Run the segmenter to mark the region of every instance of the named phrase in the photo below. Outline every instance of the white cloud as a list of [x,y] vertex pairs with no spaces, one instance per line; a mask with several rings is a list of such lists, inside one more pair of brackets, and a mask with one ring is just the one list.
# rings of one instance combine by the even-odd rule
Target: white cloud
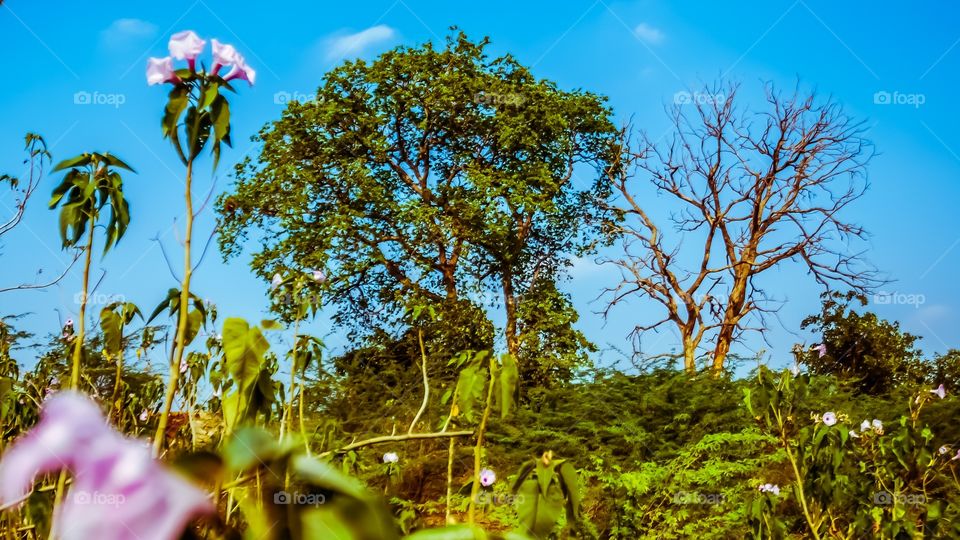
[[634,30],[635,35],[640,39],[654,45],[659,45],[665,40],[666,36],[662,30],[644,22],[638,25]]
[[358,56],[376,45],[394,39],[397,31],[386,25],[378,25],[356,33],[337,36],[327,40],[325,47],[326,51],[325,56],[328,61],[335,61]]
[[136,41],[149,39],[154,37],[157,33],[158,29],[156,25],[143,20],[132,18],[124,18],[113,21],[110,26],[101,32],[100,36],[101,44],[108,47],[125,46],[131,44]]

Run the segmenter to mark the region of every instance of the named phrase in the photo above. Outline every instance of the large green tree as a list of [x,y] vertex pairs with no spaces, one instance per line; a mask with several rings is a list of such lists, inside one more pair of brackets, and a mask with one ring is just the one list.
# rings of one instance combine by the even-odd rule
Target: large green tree
[[[259,158],[238,165],[236,187],[217,202],[223,218],[221,246],[227,257],[240,251],[249,235],[257,240],[252,266],[265,279],[280,271],[297,268],[326,269],[326,298],[338,305],[337,323],[369,335],[374,329],[402,331],[402,313],[414,303],[471,312],[479,325],[486,319],[485,306],[503,308],[503,343],[523,363],[523,335],[546,331],[532,326],[534,319],[522,321],[524,295],[529,291],[553,290],[570,258],[591,248],[592,226],[598,222],[595,199],[607,196],[606,173],[616,153],[617,132],[603,99],[585,91],[563,91],[551,82],[537,79],[511,56],[490,57],[486,40],[475,42],[460,34],[448,38],[444,47],[396,48],[369,62],[357,59],[327,73],[314,101],[290,103],[279,120],[268,124],[257,137],[263,146]],[[566,324],[552,324],[545,330],[563,334],[564,342],[579,345],[583,340],[571,325],[576,319],[568,300],[563,295],[548,304]],[[562,364],[583,356],[566,350],[560,355],[539,351],[527,357]],[[463,315],[448,318],[463,323]]]

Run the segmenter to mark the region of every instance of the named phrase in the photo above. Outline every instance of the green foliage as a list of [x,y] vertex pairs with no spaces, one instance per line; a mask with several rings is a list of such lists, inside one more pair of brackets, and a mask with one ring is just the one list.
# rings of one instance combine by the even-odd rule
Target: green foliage
[[933,428],[922,419],[921,412],[925,404],[939,398],[923,389],[911,400],[909,414],[901,416],[896,422],[866,421],[859,425],[842,411],[829,411],[804,417],[798,414],[810,394],[810,377],[806,374],[793,376],[786,372],[778,375],[764,369],[758,374],[759,384],[753,391],[746,393],[746,403],[763,428],[777,439],[791,466],[787,479],[790,489],[777,494],[763,493],[750,505],[749,518],[755,537],[783,537],[788,530],[798,530],[817,538],[836,535],[855,538],[874,536],[886,538],[951,538],[960,533],[960,496],[957,492],[955,464],[948,447],[938,443]]
[[[565,314],[549,322],[531,315],[546,302],[544,287],[558,279],[570,256],[591,248],[590,232],[598,206],[588,202],[610,191],[603,186],[617,133],[602,98],[583,91],[562,91],[549,81],[539,80],[510,56],[489,58],[486,41],[472,42],[462,34],[449,37],[444,47],[397,48],[372,61],[348,62],[327,73],[314,101],[290,103],[279,120],[268,124],[258,135],[263,147],[258,164],[249,159],[238,167],[235,191],[220,198],[217,206],[223,218],[220,241],[225,255],[237,254],[246,236],[257,231],[263,248],[253,254],[253,270],[268,280],[277,269],[298,266],[335,269],[323,289],[338,309],[333,318],[340,326],[370,334],[399,327],[410,303],[473,303],[479,292],[492,291],[508,312],[508,344],[517,343],[517,309],[529,298],[533,304],[525,310],[530,362],[550,360],[543,372],[552,376],[583,360],[584,339],[568,327],[575,320],[559,293],[553,293],[552,312]],[[571,182],[574,167],[598,186],[577,191]],[[546,344],[544,335],[561,334],[556,350]]]
[[798,360],[810,367],[811,374],[832,374],[844,379],[854,380],[861,392],[871,394],[885,393],[898,385],[915,384],[924,380],[929,368],[923,363],[920,351],[915,348],[916,336],[900,331],[899,323],[886,321],[869,312],[860,314],[848,306],[854,299],[864,306],[867,300],[854,294],[826,293],[823,298],[822,314],[807,317],[801,324],[801,328],[812,328],[822,335],[822,344],[826,346],[825,355],[816,350],[798,351]]
[[64,248],[76,246],[97,220],[104,207],[109,207],[110,219],[106,227],[105,253],[122,238],[130,221],[129,206],[124,196],[122,178],[116,168],[133,172],[132,168],[120,159],[108,153],[84,153],[61,162],[52,171],[68,170],[60,184],[54,190],[48,206],[52,209],[60,206],[59,231]]

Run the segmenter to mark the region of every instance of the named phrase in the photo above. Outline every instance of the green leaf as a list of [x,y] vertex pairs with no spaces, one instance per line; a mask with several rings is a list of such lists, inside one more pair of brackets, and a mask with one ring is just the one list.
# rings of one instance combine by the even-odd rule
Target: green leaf
[[225,321],[223,331],[223,349],[226,360],[228,371],[240,388],[244,390],[258,379],[261,370],[263,366],[263,355],[269,349],[269,345],[258,327],[250,327],[246,321],[240,318],[230,318]]
[[471,365],[463,369],[460,373],[457,384],[456,393],[458,406],[468,420],[472,420],[477,404],[482,398],[486,382],[486,371],[475,365]]
[[517,364],[513,356],[509,354],[504,354],[501,360],[502,363],[499,375],[500,391],[500,409],[502,418],[507,418],[514,406],[519,376]]
[[276,457],[280,449],[273,436],[261,428],[244,428],[237,431],[228,442],[224,451],[224,458],[226,466],[232,471],[239,472],[270,462]]

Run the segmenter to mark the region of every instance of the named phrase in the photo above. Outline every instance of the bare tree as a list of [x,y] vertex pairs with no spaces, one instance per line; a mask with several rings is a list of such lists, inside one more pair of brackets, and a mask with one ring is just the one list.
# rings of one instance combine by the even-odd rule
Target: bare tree
[[[0,188],[5,186],[10,189],[13,195],[13,208],[9,209],[5,204],[0,204],[0,209],[9,210],[11,214],[0,221],[0,237],[10,232],[17,227],[23,218],[29,201],[34,194],[43,176],[45,167],[50,163],[51,155],[43,138],[39,135],[32,133],[27,133],[24,137],[26,157],[24,161],[26,169],[20,178],[6,174],[0,174]],[[16,290],[40,289],[54,285],[64,278],[80,255],[76,254],[60,274],[42,283],[24,284],[0,288],[0,293]]]
[[[642,134],[637,145],[632,142],[628,129],[624,129],[623,162],[613,181],[617,194],[614,206],[622,219],[610,226],[610,233],[623,241],[624,257],[608,261],[621,269],[622,282],[607,291],[611,296],[606,311],[633,295],[653,298],[665,309],[663,318],[650,324],[638,324],[636,334],[673,324],[680,334],[686,371],[695,371],[698,351],[707,352],[714,373],[721,373],[732,346],[748,331],[765,332],[767,316],[782,305],[764,291],[758,279],[761,274],[788,261],[801,263],[816,282],[828,289],[837,285],[865,294],[882,282],[852,244],[867,238],[864,229],[841,218],[842,210],[862,196],[867,187],[866,166],[873,154],[872,145],[863,138],[864,125],[849,118],[836,103],[796,91],[788,96],[766,86],[764,111],[753,112],[738,106],[738,85],[712,86],[691,103],[672,107],[673,135],[663,144]],[[651,201],[639,200],[634,179],[648,179],[657,193],[677,202],[666,229],[651,216]]]

